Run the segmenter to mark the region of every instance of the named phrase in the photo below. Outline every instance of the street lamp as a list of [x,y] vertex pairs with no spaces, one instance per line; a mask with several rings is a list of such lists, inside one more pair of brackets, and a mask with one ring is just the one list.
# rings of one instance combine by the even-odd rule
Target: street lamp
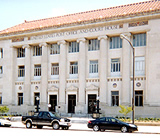
[[134,89],[134,85],[135,81],[134,83],[135,79],[135,72],[134,74],[135,70],[135,67],[134,69],[135,65],[135,50],[131,42],[125,35],[121,34],[120,33],[120,38],[123,39],[127,40],[131,47],[133,51],[133,88],[132,101],[132,122],[134,125],[134,112],[135,114],[134,110],[135,112],[134,107],[134,100],[135,96]]

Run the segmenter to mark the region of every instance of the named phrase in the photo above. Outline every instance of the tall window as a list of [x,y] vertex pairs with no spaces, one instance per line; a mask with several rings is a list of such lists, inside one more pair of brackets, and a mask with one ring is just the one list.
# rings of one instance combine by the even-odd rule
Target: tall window
[[89,40],[89,44],[88,51],[93,51],[101,49],[100,48],[100,40],[96,39],[91,39],[93,40]]
[[119,106],[119,91],[111,91],[111,97],[112,101],[111,105],[114,106]]
[[113,49],[122,48],[122,39],[119,37],[111,37],[110,40],[110,49]]
[[23,93],[18,93],[18,103],[19,107],[21,105],[23,105]]
[[18,77],[24,77],[25,75],[25,66],[18,66]]
[[94,60],[96,61],[90,61],[89,73],[98,73],[98,60]]
[[0,104],[2,104],[2,93],[0,93]]
[[78,74],[78,62],[70,62],[70,74]]
[[146,46],[146,33],[141,33],[143,34],[134,34],[133,37],[133,46],[136,46],[134,47],[139,46]]
[[42,54],[42,46],[41,48],[38,44],[37,46],[33,46],[33,56],[41,56]]
[[3,68],[4,67],[0,66],[0,74],[3,74]]
[[59,75],[59,63],[53,63],[51,67],[51,75]]
[[3,48],[0,48],[0,58],[3,58]]
[[[37,103],[40,104],[40,97],[40,93],[34,93],[34,105],[37,105]],[[37,100],[37,96],[39,99],[39,100]]]
[[143,106],[143,91],[135,91],[135,106]]
[[41,76],[41,65],[35,65],[34,68],[34,76]]
[[51,55],[56,54],[60,54],[60,45],[56,44],[51,44],[50,53]]
[[145,75],[145,57],[135,57],[135,75]]
[[25,47],[24,49],[22,48],[17,48],[17,56],[18,58],[23,57],[25,57]]
[[111,59],[111,72],[120,72],[120,59]]
[[79,42],[78,44],[75,40],[74,42],[69,42],[69,53],[79,52]]

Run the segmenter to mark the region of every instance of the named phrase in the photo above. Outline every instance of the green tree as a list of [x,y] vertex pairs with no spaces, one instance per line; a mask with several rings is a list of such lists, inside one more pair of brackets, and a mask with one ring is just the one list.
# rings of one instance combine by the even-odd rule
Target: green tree
[[132,107],[128,107],[126,106],[120,105],[121,110],[119,112],[125,116],[126,119],[127,114],[131,112],[132,111]]
[[6,106],[0,106],[0,113],[7,113],[9,110],[10,109]]

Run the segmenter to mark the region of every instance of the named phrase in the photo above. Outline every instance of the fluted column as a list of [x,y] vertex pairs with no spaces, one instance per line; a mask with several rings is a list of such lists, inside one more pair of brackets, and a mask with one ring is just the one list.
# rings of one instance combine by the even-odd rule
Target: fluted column
[[78,69],[79,73],[79,93],[77,99],[78,97],[78,102],[76,108],[76,112],[82,111],[80,112],[85,113],[86,113],[85,110],[86,110],[85,107],[85,95],[86,79],[86,39],[84,38],[80,38],[82,39],[78,39],[77,41],[79,44],[79,58],[78,62],[79,66],[79,71]]
[[104,36],[100,36],[99,35],[98,40],[100,40],[100,54],[99,65],[98,63],[99,67],[99,71],[100,85],[100,94],[99,92],[100,100],[101,104],[105,104],[108,103],[107,100],[108,102],[107,97],[108,93],[107,92],[107,64],[108,50],[107,52],[108,48],[107,37],[105,34]]
[[67,57],[67,52],[66,41],[62,40],[63,41],[59,41],[58,44],[59,46],[60,44],[60,54],[59,69],[59,95],[58,99],[59,97],[59,102],[58,104],[60,105],[60,109],[58,110],[62,113],[65,113],[65,108],[66,92],[65,93],[66,85],[66,68],[67,70],[66,66],[68,65],[66,65],[67,61],[66,63]]
[[41,109],[43,110],[47,110],[48,106],[47,108],[48,105],[47,98],[48,100],[47,96],[48,80],[48,63],[47,65],[48,61],[48,50],[47,43],[40,43],[39,46],[42,47],[42,52],[41,67],[41,71],[42,69],[41,74],[41,88],[40,93]]
[[23,45],[22,48],[25,48],[25,74],[24,89],[24,94],[23,92],[24,100],[24,105],[31,105],[31,66],[30,68],[31,64],[31,50],[29,45],[27,44],[28,45]]
[[[123,58],[122,56],[122,88],[121,103],[123,105],[128,105],[126,106],[130,105],[131,101],[131,93],[132,95],[131,88],[131,79],[130,81],[131,75],[131,47],[129,43],[124,39],[123,38],[122,54]],[[128,37],[129,41],[130,40],[131,34],[129,33],[123,33],[124,35]]]

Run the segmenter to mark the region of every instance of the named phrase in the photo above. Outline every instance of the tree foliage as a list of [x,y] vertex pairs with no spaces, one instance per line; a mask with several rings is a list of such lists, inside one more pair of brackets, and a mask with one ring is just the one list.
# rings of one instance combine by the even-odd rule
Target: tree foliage
[[128,107],[126,106],[120,105],[121,110],[119,112],[125,116],[126,119],[127,114],[131,112],[132,111],[132,107]]
[[7,113],[9,110],[10,109],[6,106],[0,106],[0,113]]

